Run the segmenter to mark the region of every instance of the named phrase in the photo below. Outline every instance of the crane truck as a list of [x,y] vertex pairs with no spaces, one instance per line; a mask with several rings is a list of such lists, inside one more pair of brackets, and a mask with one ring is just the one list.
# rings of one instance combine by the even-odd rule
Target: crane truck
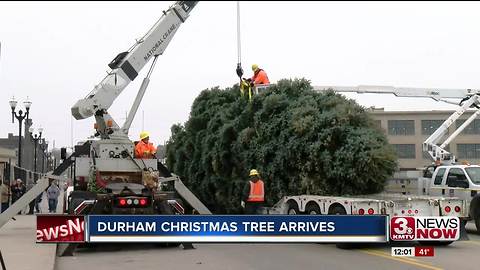
[[[185,209],[182,199],[200,214],[212,214],[183,183],[180,178],[169,171],[157,158],[151,159],[136,158],[134,154],[134,142],[129,139],[128,132],[148,85],[158,57],[162,55],[174,36],[196,5],[198,1],[177,1],[167,9],[153,27],[128,50],[117,55],[108,65],[111,70],[101,82],[84,98],[77,101],[70,110],[76,120],[95,117],[95,134],[83,144],[75,146],[75,151],[55,170],[59,172],[70,166],[74,167],[73,185],[67,191],[64,211],[73,214],[185,214]],[[126,87],[134,80],[150,61],[151,65],[140,87],[124,124],[120,127],[108,112],[109,108]],[[70,255],[75,248],[74,244],[64,248],[63,255]]]

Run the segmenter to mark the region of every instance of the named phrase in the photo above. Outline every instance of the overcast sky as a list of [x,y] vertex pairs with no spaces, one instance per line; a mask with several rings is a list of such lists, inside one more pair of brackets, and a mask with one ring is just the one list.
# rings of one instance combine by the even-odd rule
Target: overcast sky
[[[272,83],[282,78],[306,77],[315,85],[350,85],[369,84],[403,86],[453,88],[480,88],[480,82],[480,3],[460,2],[391,3],[365,2],[241,2],[243,65],[249,76],[251,63],[256,63],[266,70]],[[0,41],[2,46],[0,61],[0,138],[18,132],[18,124],[12,124],[8,102],[13,95],[21,102],[28,96],[33,103],[31,113],[35,127],[43,126],[46,137],[58,147],[84,140],[93,133],[93,118],[82,120],[72,120],[70,108],[77,100],[86,96],[103,78],[108,70],[107,64],[119,53],[126,50],[153,25],[172,2],[0,2]],[[171,124],[186,122],[192,102],[202,90],[214,86],[227,87],[237,82],[235,70],[237,60],[236,35],[236,2],[200,2],[192,12],[189,19],[181,26],[164,54],[159,59],[148,90],[130,131],[130,137],[136,140],[142,128],[142,110],[144,114],[144,129],[151,132],[151,139],[159,145],[170,137]],[[383,107],[387,110],[435,110],[454,109],[455,106],[423,99],[399,98],[390,95],[348,94],[362,105]],[[109,111],[119,123],[123,122],[147,69],[145,67],[139,77],[127,87]]]

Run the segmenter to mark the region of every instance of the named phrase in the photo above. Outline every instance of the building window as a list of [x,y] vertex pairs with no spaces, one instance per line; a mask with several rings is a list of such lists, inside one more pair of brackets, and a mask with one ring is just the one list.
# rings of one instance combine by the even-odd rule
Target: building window
[[416,158],[415,151],[415,144],[393,144],[393,146],[396,151],[398,158],[403,159],[414,159]]
[[[470,123],[462,132],[464,134],[480,134],[480,120],[478,119],[476,119]],[[460,120],[456,120],[456,124],[457,130],[466,120],[464,119],[458,119]]]
[[388,134],[391,135],[405,135],[403,136],[410,135],[414,135],[415,132],[414,127],[414,120],[388,120]]
[[457,146],[458,158],[467,159],[480,159],[480,144],[457,144]]
[[382,128],[381,124],[381,120],[374,120],[375,126],[380,129]]
[[434,133],[442,124],[445,121],[443,120],[423,120],[421,121],[422,131],[422,135],[430,135]]
[[[428,152],[426,152],[422,150],[422,155],[424,159],[431,160],[431,158]],[[450,152],[450,145],[447,145],[444,149],[449,152]]]

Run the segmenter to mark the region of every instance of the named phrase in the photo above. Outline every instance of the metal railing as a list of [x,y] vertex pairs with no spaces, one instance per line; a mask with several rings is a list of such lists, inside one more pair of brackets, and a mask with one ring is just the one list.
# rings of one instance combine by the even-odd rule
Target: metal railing
[[[0,214],[0,228],[4,225],[16,215],[20,212],[28,207],[30,207],[30,203],[36,199],[38,195],[39,195],[49,187],[50,183],[54,180],[58,180],[59,184],[59,188],[62,189],[64,183],[63,182],[67,179],[54,175],[50,172],[46,174],[36,173],[17,166],[10,164],[9,182],[12,183],[16,179],[21,179],[25,182],[27,191],[7,208],[4,212]],[[1,199],[1,191],[0,193],[0,201]],[[10,186],[7,187],[10,189]]]

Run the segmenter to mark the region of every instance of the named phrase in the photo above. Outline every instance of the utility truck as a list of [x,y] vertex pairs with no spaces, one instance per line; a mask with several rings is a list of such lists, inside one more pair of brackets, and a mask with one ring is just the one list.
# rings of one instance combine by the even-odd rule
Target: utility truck
[[[272,207],[263,209],[261,213],[276,214],[321,214],[364,215],[383,214],[391,216],[456,216],[462,220],[462,234],[465,234],[465,222],[473,219],[480,231],[480,195],[477,194],[480,189],[480,166],[456,164],[456,157],[445,148],[458,134],[480,114],[479,91],[470,89],[438,89],[383,86],[315,86],[314,91],[326,91],[366,93],[388,93],[403,97],[423,97],[458,105],[460,106],[436,131],[423,142],[423,150],[428,153],[435,164],[426,167],[421,171],[409,175],[402,172],[403,176],[393,180],[398,184],[400,180],[401,187],[393,192],[387,188],[385,192],[378,194],[352,197],[348,196],[328,196],[306,195],[285,196]],[[466,111],[471,108],[475,109],[474,113],[441,144],[440,141],[454,122]],[[411,182],[410,188],[406,188],[406,181]],[[437,242],[437,244],[448,244],[451,242]],[[456,102],[449,99],[460,99]],[[464,240],[466,235],[461,235]]]
[[[71,109],[72,115],[78,120],[95,117],[94,135],[83,144],[75,146],[75,151],[55,170],[54,174],[64,170],[70,166],[74,166],[73,186],[68,189],[65,205],[65,212],[73,214],[185,214],[184,200],[200,214],[212,214],[182,182],[180,178],[171,173],[157,158],[149,159],[135,158],[134,153],[135,142],[129,139],[128,132],[148,85],[158,57],[162,55],[179,28],[187,19],[198,1],[177,1],[165,11],[161,17],[144,36],[136,40],[135,44],[127,51],[119,53],[108,65],[111,69],[103,80],[84,98],[77,101]],[[119,95],[139,74],[150,61],[151,65],[142,83],[124,124],[120,127],[107,111]],[[76,245],[71,245],[64,250],[63,255],[72,253]]]
[[[439,101],[459,106],[451,116],[444,121],[441,126],[427,138],[423,143],[423,151],[428,153],[434,163],[423,168],[419,177],[409,177],[400,180],[408,181],[415,184],[410,187],[418,187],[403,192],[423,195],[440,196],[448,198],[459,198],[465,200],[466,214],[466,219],[475,221],[477,231],[480,231],[480,193],[480,167],[476,165],[464,164],[458,164],[456,156],[446,150],[446,147],[471,123],[480,115],[480,90],[476,89],[458,89],[416,88],[385,86],[356,86],[352,87],[338,86],[316,86],[314,90],[323,91],[328,89],[340,92],[372,93],[389,94],[393,94],[400,97],[412,97],[429,98]],[[448,130],[467,110],[471,110],[472,114],[450,135],[443,139],[448,134]]]
[[[474,220],[477,228],[480,232],[480,194],[480,167],[476,165],[464,164],[458,164],[456,156],[445,149],[449,143],[457,137],[480,113],[480,90],[470,89],[412,88],[404,87],[360,85],[362,86],[315,86],[313,90],[320,91],[332,90],[338,92],[345,92],[391,94],[400,97],[430,98],[439,101],[460,106],[457,110],[440,125],[422,144],[423,151],[428,153],[433,163],[416,172],[399,172],[393,181],[401,185],[401,193],[408,196],[418,198],[428,196],[433,198],[440,197],[444,200],[460,199],[464,201],[462,208],[447,206],[441,208],[441,215],[460,215],[466,220]],[[472,114],[451,134],[447,136],[449,127],[468,110],[472,110]],[[395,185],[387,185],[387,191],[393,191],[388,188]]]

